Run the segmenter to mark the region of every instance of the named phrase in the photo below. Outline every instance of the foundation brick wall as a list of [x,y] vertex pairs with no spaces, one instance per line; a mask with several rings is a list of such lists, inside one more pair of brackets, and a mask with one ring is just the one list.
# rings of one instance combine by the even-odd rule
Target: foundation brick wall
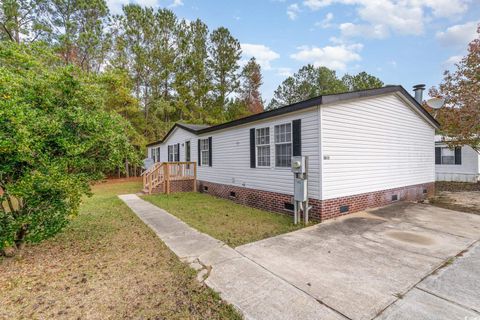
[[[194,191],[194,180],[174,180],[170,181],[170,191],[171,193],[180,192],[190,192]],[[158,187],[152,190],[152,193],[163,193],[164,191],[164,186],[162,182]]]
[[[312,207],[310,211],[310,218],[314,220],[321,221],[370,208],[382,206],[392,203],[396,200],[392,200],[392,195],[397,195],[398,200],[413,201],[418,201],[434,195],[435,182],[427,183],[385,190],[326,200],[309,199],[309,205]],[[293,211],[285,208],[285,203],[292,204],[294,198],[290,195],[247,188],[214,183],[205,181],[197,181],[197,191],[232,200],[237,203],[269,211],[278,212],[284,214],[293,215]],[[348,211],[341,213],[340,206],[348,206]]]

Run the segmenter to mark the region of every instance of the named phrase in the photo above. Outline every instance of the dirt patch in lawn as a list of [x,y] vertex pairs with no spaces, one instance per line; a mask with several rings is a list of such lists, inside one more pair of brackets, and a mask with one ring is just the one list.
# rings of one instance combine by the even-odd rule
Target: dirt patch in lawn
[[460,211],[477,214],[480,214],[480,191],[458,191],[454,192],[448,191],[437,191],[436,196],[432,199],[430,199],[430,203],[437,206],[453,210]]
[[191,192],[193,193],[177,193],[168,195],[160,194],[145,196],[143,198],[174,215],[181,219],[194,228],[224,242],[233,247],[270,237],[283,233],[292,231],[301,228],[301,224],[294,226],[292,217],[288,216],[264,211],[234,203],[228,200],[219,198],[206,194]]
[[444,191],[452,192],[479,191],[480,193],[480,183],[455,182],[439,181],[438,180],[435,184],[435,188],[437,192]]
[[185,319],[236,319],[241,318],[231,306],[221,301],[217,294],[196,282],[195,272],[184,264],[117,198],[116,194],[137,192],[142,187],[139,182],[112,183],[104,183],[94,187],[95,195],[85,201],[78,216],[65,231],[54,238],[37,245],[28,245],[20,255],[0,261],[0,319]]

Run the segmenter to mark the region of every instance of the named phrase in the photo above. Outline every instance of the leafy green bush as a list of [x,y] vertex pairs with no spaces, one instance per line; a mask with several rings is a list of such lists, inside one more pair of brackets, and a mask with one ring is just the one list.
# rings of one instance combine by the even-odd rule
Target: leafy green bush
[[54,235],[67,225],[69,219],[77,213],[82,196],[89,193],[90,183],[103,177],[103,173],[120,166],[127,160],[132,163],[138,162],[134,148],[130,145],[128,138],[133,130],[127,122],[117,114],[104,109],[103,86],[96,85],[92,75],[86,75],[72,66],[63,66],[52,52],[40,44],[27,46],[6,42],[0,42],[0,251],[6,247],[21,245],[24,241],[37,242]]

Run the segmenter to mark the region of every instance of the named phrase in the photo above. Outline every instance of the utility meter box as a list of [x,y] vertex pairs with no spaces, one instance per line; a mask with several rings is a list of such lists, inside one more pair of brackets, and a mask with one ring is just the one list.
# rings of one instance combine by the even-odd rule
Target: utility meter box
[[301,174],[306,173],[306,157],[302,156],[293,156],[291,159],[291,171],[294,173],[299,173]]
[[154,164],[154,162],[152,158],[147,158],[143,160],[143,168],[146,170],[150,169]]
[[295,178],[294,181],[294,200],[302,202],[307,201],[307,179]]

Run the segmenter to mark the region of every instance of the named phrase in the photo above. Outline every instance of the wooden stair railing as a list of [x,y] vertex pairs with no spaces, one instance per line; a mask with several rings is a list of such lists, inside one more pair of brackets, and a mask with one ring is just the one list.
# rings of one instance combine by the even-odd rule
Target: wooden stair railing
[[193,186],[193,190],[196,191],[196,162],[158,162],[142,174],[143,176],[143,191],[146,193],[151,194],[153,190],[163,184],[163,193],[170,194],[170,181],[187,180],[192,180]]

